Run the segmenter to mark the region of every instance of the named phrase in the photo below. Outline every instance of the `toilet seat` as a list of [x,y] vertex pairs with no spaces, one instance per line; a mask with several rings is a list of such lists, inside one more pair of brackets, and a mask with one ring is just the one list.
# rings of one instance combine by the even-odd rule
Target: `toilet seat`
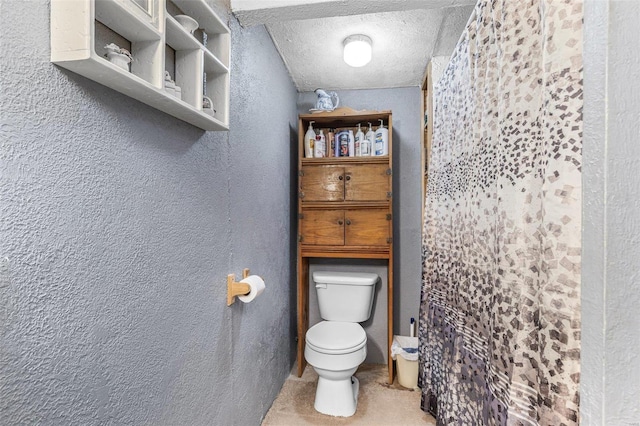
[[330,321],[322,321],[309,329],[306,334],[306,344],[315,351],[321,353],[335,355],[351,353],[362,349],[366,344],[367,338],[364,329],[357,323]]

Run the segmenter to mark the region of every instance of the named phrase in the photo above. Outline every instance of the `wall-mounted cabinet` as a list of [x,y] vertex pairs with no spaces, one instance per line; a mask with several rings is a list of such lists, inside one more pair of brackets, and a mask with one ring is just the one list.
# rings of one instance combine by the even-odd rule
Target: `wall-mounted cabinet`
[[[228,27],[203,0],[51,0],[51,61],[59,65],[205,130],[229,130],[229,96],[230,32]],[[129,51],[133,59],[128,67],[119,66],[107,59],[108,50],[104,47],[112,43]],[[177,21],[182,14],[195,19],[198,28],[191,32]],[[206,108],[207,98],[211,100],[212,108]],[[171,82],[165,79],[168,72]]]
[[[388,269],[387,293],[388,351],[392,340],[393,332],[393,248],[392,193],[392,117],[391,111],[356,111],[346,108],[340,108],[332,112],[299,115],[298,162],[298,332],[298,375],[302,374],[305,364],[304,352],[306,332],[308,328],[309,290],[309,262],[310,258],[383,259],[387,261]],[[329,129],[348,129],[355,130],[358,123],[376,123],[381,119],[389,130],[388,155],[380,156],[304,158],[304,136],[312,120],[316,129],[323,129],[326,135]],[[389,383],[393,383],[393,369],[392,358],[388,352]]]

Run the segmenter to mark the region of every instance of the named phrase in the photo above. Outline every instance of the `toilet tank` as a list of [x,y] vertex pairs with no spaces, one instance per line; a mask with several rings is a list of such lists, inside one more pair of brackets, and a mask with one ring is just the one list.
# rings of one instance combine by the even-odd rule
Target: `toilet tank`
[[366,273],[315,271],[312,276],[315,284],[321,318],[328,321],[361,322],[365,321],[370,317],[374,296],[375,286],[379,278],[377,274]]

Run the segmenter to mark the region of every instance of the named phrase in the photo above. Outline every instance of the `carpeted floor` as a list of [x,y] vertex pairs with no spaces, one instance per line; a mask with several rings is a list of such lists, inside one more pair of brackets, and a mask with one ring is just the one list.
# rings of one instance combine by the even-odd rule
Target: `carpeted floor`
[[361,365],[355,375],[360,380],[360,389],[357,410],[354,416],[347,418],[333,417],[316,412],[313,406],[317,381],[317,375],[311,366],[307,366],[302,377],[298,378],[294,373],[290,375],[266,416],[262,425],[269,426],[334,425],[371,425],[389,426],[436,425],[435,421],[432,416],[423,412],[420,408],[420,391],[407,389],[397,384],[397,378],[393,385],[386,384],[387,372],[387,365]]

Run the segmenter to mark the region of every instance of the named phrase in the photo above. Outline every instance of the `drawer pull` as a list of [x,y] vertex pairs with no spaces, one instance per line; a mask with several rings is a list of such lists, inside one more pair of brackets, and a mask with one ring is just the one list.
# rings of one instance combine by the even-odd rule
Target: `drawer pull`
[[351,221],[347,219],[346,221],[346,225],[351,225]]
[[337,178],[342,181],[343,180],[343,176],[341,175]]
[[338,225],[343,225],[343,221],[342,220],[338,220]]
[[347,175],[345,179],[348,181],[351,179],[351,176]]

